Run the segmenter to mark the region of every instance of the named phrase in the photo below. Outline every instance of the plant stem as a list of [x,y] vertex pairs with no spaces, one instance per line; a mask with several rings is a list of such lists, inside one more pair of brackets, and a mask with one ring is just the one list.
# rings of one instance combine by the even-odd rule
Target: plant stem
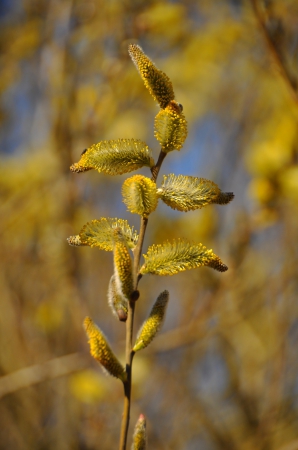
[[157,178],[158,175],[162,164],[167,154],[167,153],[164,152],[162,150],[159,155],[158,161],[157,162],[155,166],[151,169],[152,175],[152,181],[156,182]]
[[135,306],[135,302],[129,302],[128,313],[126,324],[126,367],[127,379],[124,383],[124,406],[121,427],[119,450],[126,450],[126,445],[128,430],[130,418],[130,414],[131,394],[132,364],[134,353],[132,350],[133,324]]
[[[127,379],[124,383],[124,406],[121,427],[119,450],[126,450],[126,446],[130,417],[131,396],[132,376],[132,365],[134,354],[132,350],[133,329],[135,306],[135,301],[130,301],[129,304],[126,325],[126,369]],[[140,262],[145,234],[148,222],[148,217],[141,217],[139,237],[137,244],[134,250],[133,267],[134,289],[137,289],[139,279],[138,275],[139,271]],[[161,150],[157,163],[152,169],[152,180],[155,182],[166,154]]]
[[134,262],[133,267],[134,285],[134,289],[136,289],[137,288],[138,278],[139,267],[141,256],[144,239],[147,226],[148,222],[148,218],[146,217],[141,217],[141,222],[140,227],[139,238],[136,246],[134,250]]

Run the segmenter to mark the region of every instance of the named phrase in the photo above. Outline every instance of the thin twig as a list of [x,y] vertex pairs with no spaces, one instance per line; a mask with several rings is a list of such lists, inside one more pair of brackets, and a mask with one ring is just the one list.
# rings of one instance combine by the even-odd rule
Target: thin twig
[[143,244],[145,236],[145,234],[148,222],[148,218],[146,217],[141,217],[141,222],[140,227],[139,238],[136,246],[134,250],[134,265],[133,269],[134,277],[134,282],[135,284],[134,289],[137,289],[138,279],[139,267],[141,256]]
[[129,304],[127,321],[126,322],[126,367],[127,379],[124,383],[124,406],[121,427],[119,450],[125,450],[126,448],[127,437],[130,419],[131,392],[132,374],[132,363],[134,354],[132,351],[133,324],[134,318],[135,302],[130,302]]
[[267,47],[268,51],[277,67],[280,75],[285,83],[292,98],[298,106],[298,92],[297,94],[295,83],[292,77],[284,63],[279,52],[276,47],[268,32],[262,12],[261,12],[258,0],[251,0],[253,9],[261,32]]
[[59,377],[68,375],[74,372],[84,369],[88,364],[87,358],[82,354],[78,353],[73,353],[47,361],[43,363],[23,368],[6,375],[0,377],[0,398],[24,388],[43,382],[50,379],[54,379]]
[[[121,427],[119,447],[119,450],[126,450],[126,446],[130,417],[131,396],[132,376],[132,365],[134,354],[132,350],[133,329],[135,306],[136,301],[129,301],[128,314],[126,324],[126,369],[127,379],[124,383],[124,406]],[[139,238],[133,254],[134,258],[133,263],[134,289],[137,289],[139,280],[140,280],[139,271],[140,262],[144,240],[148,222],[148,217],[141,217],[141,222],[140,227]],[[162,164],[167,154],[162,151],[161,150],[157,163],[152,169],[152,179],[155,183]]]
[[167,153],[164,152],[162,150],[159,155],[158,161],[157,162],[155,166],[151,169],[152,175],[152,181],[156,182],[157,178],[158,175],[162,164],[167,154]]

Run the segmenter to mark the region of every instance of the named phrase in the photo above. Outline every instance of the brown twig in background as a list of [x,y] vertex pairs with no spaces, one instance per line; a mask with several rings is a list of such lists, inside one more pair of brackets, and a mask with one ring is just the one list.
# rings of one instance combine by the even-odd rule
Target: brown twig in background
[[21,369],[1,377],[0,380],[0,398],[1,398],[18,390],[24,388],[40,383],[47,380],[67,375],[73,372],[80,371],[89,365],[89,360],[79,353],[74,353],[68,355],[52,359],[44,363],[31,366]]
[[288,69],[282,60],[281,55],[276,46],[270,35],[266,26],[264,17],[261,11],[260,6],[258,0],[251,0],[252,5],[257,22],[269,53],[278,70],[278,72],[282,78],[288,90],[291,97],[298,106],[298,94],[296,88],[296,84]]

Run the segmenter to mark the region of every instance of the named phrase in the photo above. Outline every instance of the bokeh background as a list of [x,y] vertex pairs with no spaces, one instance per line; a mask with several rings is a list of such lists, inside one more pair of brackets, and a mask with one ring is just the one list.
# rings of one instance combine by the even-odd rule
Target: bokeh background
[[123,404],[122,384],[117,380],[106,377],[90,356],[82,321],[89,314],[106,334],[119,360],[124,361],[125,326],[114,318],[107,304],[106,293],[112,270],[112,254],[87,247],[68,247],[66,237],[78,233],[86,222],[103,216],[125,218],[138,229],[138,217],[129,214],[121,201],[121,185],[127,176],[109,177],[92,171],[81,174],[70,174],[68,166],[77,161],[83,149],[104,139],[133,138],[145,140],[157,157],[159,150],[153,134],[154,117],[159,112],[127,54],[128,43],[137,43],[172,80],[177,99],[183,106],[190,130],[183,150],[170,153],[165,161],[160,175],[171,173],[211,178],[225,191],[233,191],[236,199],[228,206],[212,206],[185,214],[176,212],[161,203],[150,218],[144,248],[169,238],[185,237],[213,249],[230,268],[224,275],[203,267],[171,277],[144,276],[140,284],[141,297],[137,304],[136,329],[142,324],[158,294],[165,289],[170,290],[170,304],[163,330],[149,348],[136,355],[134,367],[132,426],[141,412],[147,416],[149,448],[157,450],[293,450],[298,449],[298,269],[298,92],[298,4],[296,0],[186,0],[182,1],[126,0],[0,0],[0,123],[1,204],[0,209],[0,372],[0,450],[30,450],[117,449]]

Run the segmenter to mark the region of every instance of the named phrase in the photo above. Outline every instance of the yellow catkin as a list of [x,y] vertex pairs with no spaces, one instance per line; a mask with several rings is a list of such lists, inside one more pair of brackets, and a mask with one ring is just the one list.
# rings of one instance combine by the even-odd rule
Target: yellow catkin
[[201,208],[209,204],[223,202],[218,198],[224,195],[215,183],[206,179],[189,176],[169,174],[164,176],[162,185],[158,192],[158,194],[165,203],[172,208],[184,212]]
[[120,229],[115,229],[113,233],[114,239],[114,268],[115,282],[117,289],[118,293],[124,295],[128,300],[133,292],[133,284],[132,263],[130,255],[127,246]]
[[107,140],[94,144],[83,152],[79,161],[71,166],[70,171],[78,173],[93,169],[111,175],[119,175],[125,173],[127,173],[145,166],[152,167],[154,166],[154,161],[152,157],[152,153],[148,146],[142,141],[135,139],[119,139],[115,140]]
[[86,245],[90,246],[91,248],[96,247],[102,250],[109,251],[113,251],[113,232],[112,228],[109,224],[107,218],[102,218],[98,220],[92,220],[91,222],[87,222],[83,227],[80,232],[80,237],[81,241]]
[[175,150],[180,150],[184,143],[187,136],[187,122],[183,114],[179,104],[175,101],[171,101],[165,109],[161,109],[155,118],[155,132],[154,132],[156,139],[160,142],[162,149],[165,153]]
[[122,190],[123,201],[131,213],[135,213],[146,217],[152,212],[156,209],[158,201],[157,191],[156,184],[150,178],[140,175],[136,175],[129,178],[123,183]]
[[169,78],[165,73],[158,69],[143,51],[140,46],[133,44],[129,45],[129,53],[131,58],[138,70],[143,80],[146,87],[149,91],[152,96],[159,104],[161,108],[165,108],[175,97],[172,84]]
[[147,446],[146,420],[145,417],[142,413],[140,415],[134,429],[133,442],[131,449],[132,450],[146,450]]
[[86,317],[84,321],[84,325],[86,333],[89,339],[90,351],[91,355],[96,359],[109,374],[126,382],[126,373],[123,367],[118,360],[112,351],[105,337],[102,332],[94,323],[90,317]]
[[145,263],[141,268],[140,272],[143,274],[147,273],[159,275],[173,275],[186,270],[197,268],[201,266],[209,266],[218,271],[223,272],[227,270],[227,266],[223,263],[217,255],[213,253],[212,249],[208,249],[201,244],[193,244],[183,239],[179,239],[171,242],[167,241],[161,245],[152,245],[148,250],[146,255],[143,255],[145,259]]
[[164,319],[169,298],[169,292],[165,289],[158,297],[154,305],[148,318],[144,323],[139,332],[134,346],[133,351],[136,352],[147,347],[153,339],[162,326]]
[[97,247],[100,249],[107,251],[113,251],[114,244],[113,231],[117,228],[121,229],[123,237],[129,248],[133,249],[136,245],[138,238],[138,234],[134,231],[134,227],[130,227],[130,226],[126,220],[119,219],[115,218],[107,218],[103,217],[98,220],[93,220],[84,225],[79,235],[80,240],[82,245],[87,245],[91,247]]

